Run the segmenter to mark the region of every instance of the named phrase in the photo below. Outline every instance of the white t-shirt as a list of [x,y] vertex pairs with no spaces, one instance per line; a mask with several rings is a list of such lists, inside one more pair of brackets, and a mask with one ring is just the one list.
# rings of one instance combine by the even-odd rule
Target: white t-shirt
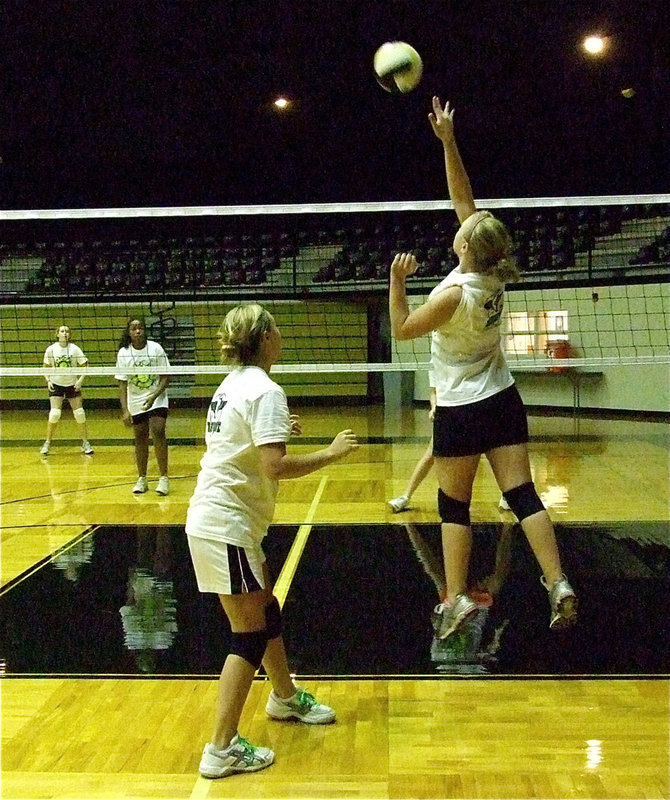
[[[76,345],[69,343],[63,347],[58,341],[46,348],[44,356],[44,364],[50,367],[59,368],[68,368],[87,365],[88,360],[80,348]],[[57,385],[65,387],[72,386],[76,383],[77,376],[70,374],[61,374],[54,372],[47,376],[50,382]]]
[[494,276],[475,273],[461,273],[457,267],[439,284],[430,292],[429,299],[452,286],[462,286],[462,296],[459,304],[449,321],[432,332],[431,353],[431,369],[438,406],[454,406],[467,404],[485,399],[511,386],[514,382],[504,357],[501,346],[501,325],[504,297],[504,284]]
[[154,341],[147,340],[145,347],[140,349],[135,349],[131,344],[119,350],[116,365],[117,372],[115,380],[127,381],[127,403],[130,414],[134,416],[153,409],[168,407],[168,397],[166,389],[157,396],[150,409],[144,409],[143,405],[145,401],[154,391],[160,380],[160,374],[142,374],[141,367],[170,367],[169,360],[161,345]]
[[259,367],[247,366],[234,369],[222,382],[213,397],[207,414],[206,431],[206,451],[201,461],[201,468],[187,514],[186,533],[191,536],[222,541],[244,547],[259,546],[272,520],[279,481],[268,477],[261,468],[259,445],[274,443],[286,443],[290,436],[290,416],[284,391]]

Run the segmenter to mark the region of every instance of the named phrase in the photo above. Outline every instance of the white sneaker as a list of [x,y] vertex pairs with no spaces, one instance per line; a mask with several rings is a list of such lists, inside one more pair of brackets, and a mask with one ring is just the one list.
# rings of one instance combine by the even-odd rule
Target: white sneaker
[[267,748],[254,746],[245,739],[236,734],[226,749],[220,750],[210,743],[205,744],[199,768],[199,772],[203,777],[212,779],[223,777],[229,774],[244,772],[253,772],[264,768],[272,764],[274,760],[274,752]]
[[272,689],[266,707],[266,713],[273,719],[285,720],[293,718],[308,724],[326,724],[335,721],[335,711],[331,708],[318,702],[314,696],[300,687],[296,687],[296,692],[292,697],[285,699],[280,698]]
[[461,629],[467,621],[478,611],[478,607],[470,597],[465,593],[461,593],[457,595],[456,600],[453,606],[445,602],[438,604],[435,608],[432,615],[432,622],[435,635],[437,639],[445,639],[455,632]]
[[50,451],[50,443],[51,442],[45,441],[40,450],[40,454],[43,455],[48,455]]
[[505,495],[501,495],[498,505],[499,510],[502,511],[511,511],[511,509],[507,501],[504,496]]
[[81,449],[84,454],[89,455],[93,454],[94,453],[94,449],[93,448],[88,440],[84,440],[82,443]]
[[393,512],[396,513],[400,512],[404,510],[408,507],[409,503],[409,499],[406,495],[402,495],[388,501],[388,504]]
[[139,477],[133,489],[133,493],[138,494],[144,493],[148,491],[148,482],[146,477]]
[[540,579],[542,584],[548,591],[551,606],[550,627],[553,630],[558,630],[570,627],[576,623],[577,619],[577,607],[578,603],[575,593],[564,574],[550,587],[543,574]]
[[160,476],[155,492],[159,494],[165,496],[169,493],[169,480],[167,476]]

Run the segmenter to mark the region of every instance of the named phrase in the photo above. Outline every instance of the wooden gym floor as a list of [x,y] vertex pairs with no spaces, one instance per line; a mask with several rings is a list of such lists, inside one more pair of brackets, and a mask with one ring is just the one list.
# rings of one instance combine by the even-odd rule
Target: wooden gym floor
[[[202,451],[203,412],[174,408],[169,419],[171,490],[169,497],[131,495],[135,478],[131,440],[113,412],[89,410],[93,457],[80,454],[71,416],[65,411],[51,455],[42,459],[38,452],[46,422],[45,412],[4,411],[1,432],[2,591],[0,609],[3,798],[189,797],[285,797],[668,798],[669,713],[667,593],[670,544],[668,428],[660,423],[581,419],[577,437],[571,418],[531,417],[531,455],[535,481],[555,521],[567,568],[580,588],[583,618],[570,638],[548,636],[546,603],[521,538],[497,508],[498,494],[487,464],[480,466],[471,513],[482,552],[498,565],[509,554],[503,587],[493,603],[477,654],[439,652],[431,642],[429,616],[440,579],[434,480],[429,475],[404,514],[392,515],[384,501],[401,492],[430,435],[425,410],[386,411],[379,408],[300,409],[305,436],[290,447],[315,449],[344,427],[352,427],[365,443],[352,458],[314,475],[282,484],[268,554],[286,616],[288,653],[302,683],[338,711],[338,723],[324,728],[269,722],[263,713],[269,687],[263,679],[255,681],[240,727],[245,735],[276,750],[276,764],[261,773],[208,782],[196,775],[200,751],[210,732],[218,671],[227,635],[216,608],[188,588],[189,572],[181,530]],[[146,562],[152,564],[165,621],[174,603],[161,592],[169,582],[178,598],[178,632],[163,628],[169,647],[151,649],[132,626],[131,572]]]

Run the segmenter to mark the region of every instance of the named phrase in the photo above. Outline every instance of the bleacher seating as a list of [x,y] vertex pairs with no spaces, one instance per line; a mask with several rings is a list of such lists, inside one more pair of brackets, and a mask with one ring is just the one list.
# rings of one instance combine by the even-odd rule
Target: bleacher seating
[[[352,283],[380,288],[388,279],[389,266],[396,252],[413,250],[420,264],[416,277],[431,285],[457,264],[451,247],[457,226],[453,216],[438,212],[346,215],[314,220],[284,231],[267,228],[254,234],[225,231],[216,234],[162,237],[158,235],[102,236],[87,241],[81,236],[48,241],[0,242],[0,262],[6,275],[11,271],[5,265],[15,264],[12,288],[18,283],[22,292],[31,295],[102,295],[166,291],[177,293],[262,289],[271,292],[295,292],[304,288],[333,287]],[[507,224],[515,244],[514,255],[526,279],[571,279],[598,271],[670,264],[670,206],[602,206],[551,208],[505,208],[494,211]],[[2,292],[11,284],[6,276]]]

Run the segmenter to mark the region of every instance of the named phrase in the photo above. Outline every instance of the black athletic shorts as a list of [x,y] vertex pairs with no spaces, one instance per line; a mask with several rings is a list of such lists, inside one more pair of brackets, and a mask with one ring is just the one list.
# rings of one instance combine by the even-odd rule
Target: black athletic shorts
[[62,386],[52,383],[53,389],[49,389],[49,397],[57,396],[70,399],[81,395],[81,391],[73,385],[67,386]]
[[512,386],[486,399],[469,404],[456,406],[436,406],[433,427],[433,454],[438,457],[454,457],[481,454],[498,447],[528,442],[529,437],[526,412],[516,386]]
[[168,407],[160,407],[155,409],[154,409],[132,416],[132,425],[138,425],[150,419],[150,417],[157,416],[167,419],[168,415]]

